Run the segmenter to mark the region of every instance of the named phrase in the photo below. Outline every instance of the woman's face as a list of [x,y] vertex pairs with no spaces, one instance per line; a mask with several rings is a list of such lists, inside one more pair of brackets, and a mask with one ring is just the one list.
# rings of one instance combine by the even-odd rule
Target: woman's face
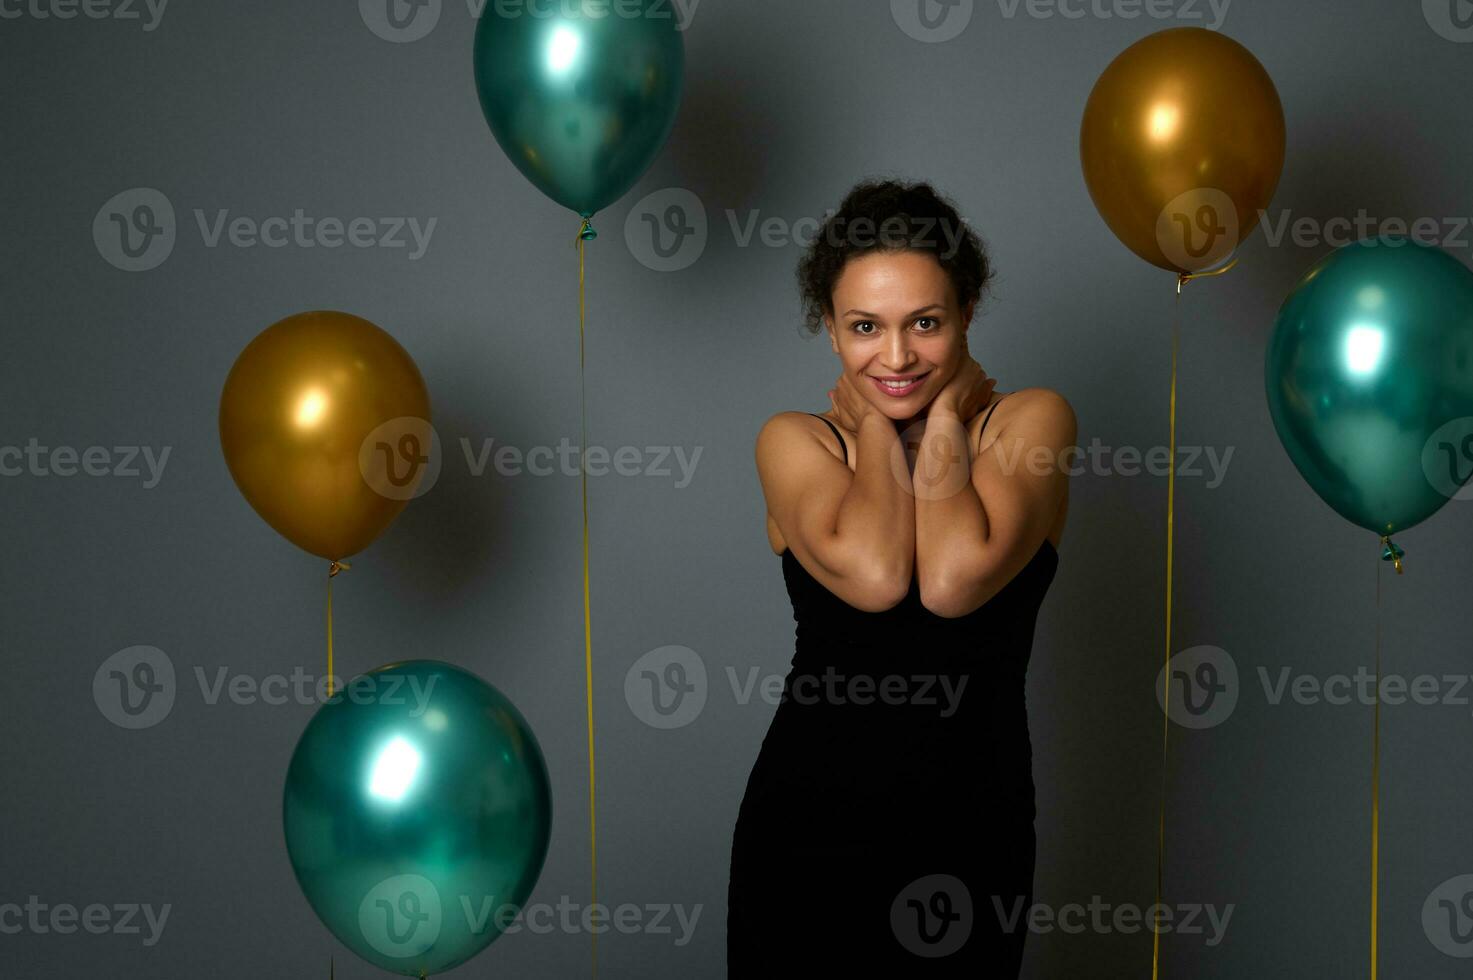
[[965,333],[972,310],[960,311],[949,276],[931,253],[919,251],[876,251],[848,260],[832,291],[833,313],[825,322],[844,371],[866,399],[892,420],[903,421],[919,416],[952,377],[963,358]]

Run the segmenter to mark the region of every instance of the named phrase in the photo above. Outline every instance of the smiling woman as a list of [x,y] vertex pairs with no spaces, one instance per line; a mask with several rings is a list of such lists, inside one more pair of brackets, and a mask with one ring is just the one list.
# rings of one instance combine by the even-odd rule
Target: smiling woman
[[732,979],[809,967],[826,975],[1018,976],[1034,863],[1034,801],[1024,682],[1038,610],[1055,573],[1067,502],[1066,454],[1077,438],[1073,411],[1060,394],[1038,387],[1001,394],[968,350],[967,332],[992,269],[979,239],[929,184],[860,183],[828,221],[798,269],[810,328],[825,331],[842,368],[824,415],[782,411],[762,426],[755,457],[766,500],[768,544],[780,558],[796,624],[796,650],[780,704],[749,778],[733,838],[728,910],[728,968]]

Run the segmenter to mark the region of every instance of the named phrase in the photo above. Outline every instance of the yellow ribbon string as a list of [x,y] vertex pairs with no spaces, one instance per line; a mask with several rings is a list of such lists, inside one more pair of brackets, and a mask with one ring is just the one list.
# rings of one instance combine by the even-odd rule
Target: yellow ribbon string
[[[1370,980],[1377,980],[1378,970],[1379,794],[1379,744],[1380,710],[1379,686],[1381,675],[1381,561],[1376,563],[1375,614],[1375,690],[1373,706],[1373,752],[1371,794],[1372,801],[1370,935]],[[1398,575],[1403,571],[1401,561],[1388,537],[1383,535],[1381,539],[1383,547],[1389,549]]]
[[[587,497],[585,351],[584,337],[585,317],[585,242],[595,236],[589,217],[584,215],[575,243],[578,251],[579,273],[580,437],[580,466],[582,509],[582,564],[587,724],[588,741],[591,886],[592,904],[597,905],[596,819],[594,731],[589,570],[589,526]],[[592,930],[592,975],[597,977],[597,932]]]
[[332,580],[341,571],[352,568],[346,561],[336,560],[330,562],[327,580],[326,597],[326,629],[328,698],[332,698],[335,692],[334,671],[333,634],[332,603]]
[[1164,878],[1170,693],[1171,689],[1172,619],[1172,590],[1174,563],[1174,493],[1176,460],[1178,361],[1182,286],[1193,279],[1218,276],[1232,269],[1239,260],[1235,259],[1215,271],[1178,274],[1172,323],[1169,415],[1170,447],[1168,479],[1168,500],[1166,526],[1165,619],[1162,751],[1154,913],[1152,971],[1152,980],[1158,980],[1160,973],[1160,955]]
[[1172,326],[1170,395],[1169,406],[1170,464],[1168,472],[1168,500],[1166,526],[1165,620],[1162,752],[1158,822],[1158,839],[1154,914],[1152,980],[1159,978],[1160,943],[1164,870],[1164,862],[1170,693],[1171,689],[1171,628],[1174,530],[1174,498],[1177,380],[1177,369],[1179,346],[1180,302],[1181,287],[1187,279],[1183,273],[1178,279]]

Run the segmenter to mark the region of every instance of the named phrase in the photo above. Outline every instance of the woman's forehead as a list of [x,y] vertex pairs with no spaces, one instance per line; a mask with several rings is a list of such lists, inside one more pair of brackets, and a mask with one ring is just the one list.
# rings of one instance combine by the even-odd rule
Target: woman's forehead
[[930,253],[914,251],[868,253],[849,260],[835,283],[833,292],[837,308],[844,312],[855,303],[860,303],[865,311],[879,313],[877,306],[890,307],[901,313],[910,312],[930,304],[950,305],[954,298],[954,291],[947,273]]

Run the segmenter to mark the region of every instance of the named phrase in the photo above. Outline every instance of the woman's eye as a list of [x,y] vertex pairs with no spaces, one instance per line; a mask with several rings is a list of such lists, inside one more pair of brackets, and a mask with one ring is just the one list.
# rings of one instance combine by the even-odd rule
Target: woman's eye
[[924,331],[931,329],[939,328],[940,324],[936,318],[928,317],[922,317],[917,319],[916,324]]
[[873,328],[874,324],[869,321],[861,321],[854,323],[853,328],[856,332],[867,335],[873,331],[862,328]]

